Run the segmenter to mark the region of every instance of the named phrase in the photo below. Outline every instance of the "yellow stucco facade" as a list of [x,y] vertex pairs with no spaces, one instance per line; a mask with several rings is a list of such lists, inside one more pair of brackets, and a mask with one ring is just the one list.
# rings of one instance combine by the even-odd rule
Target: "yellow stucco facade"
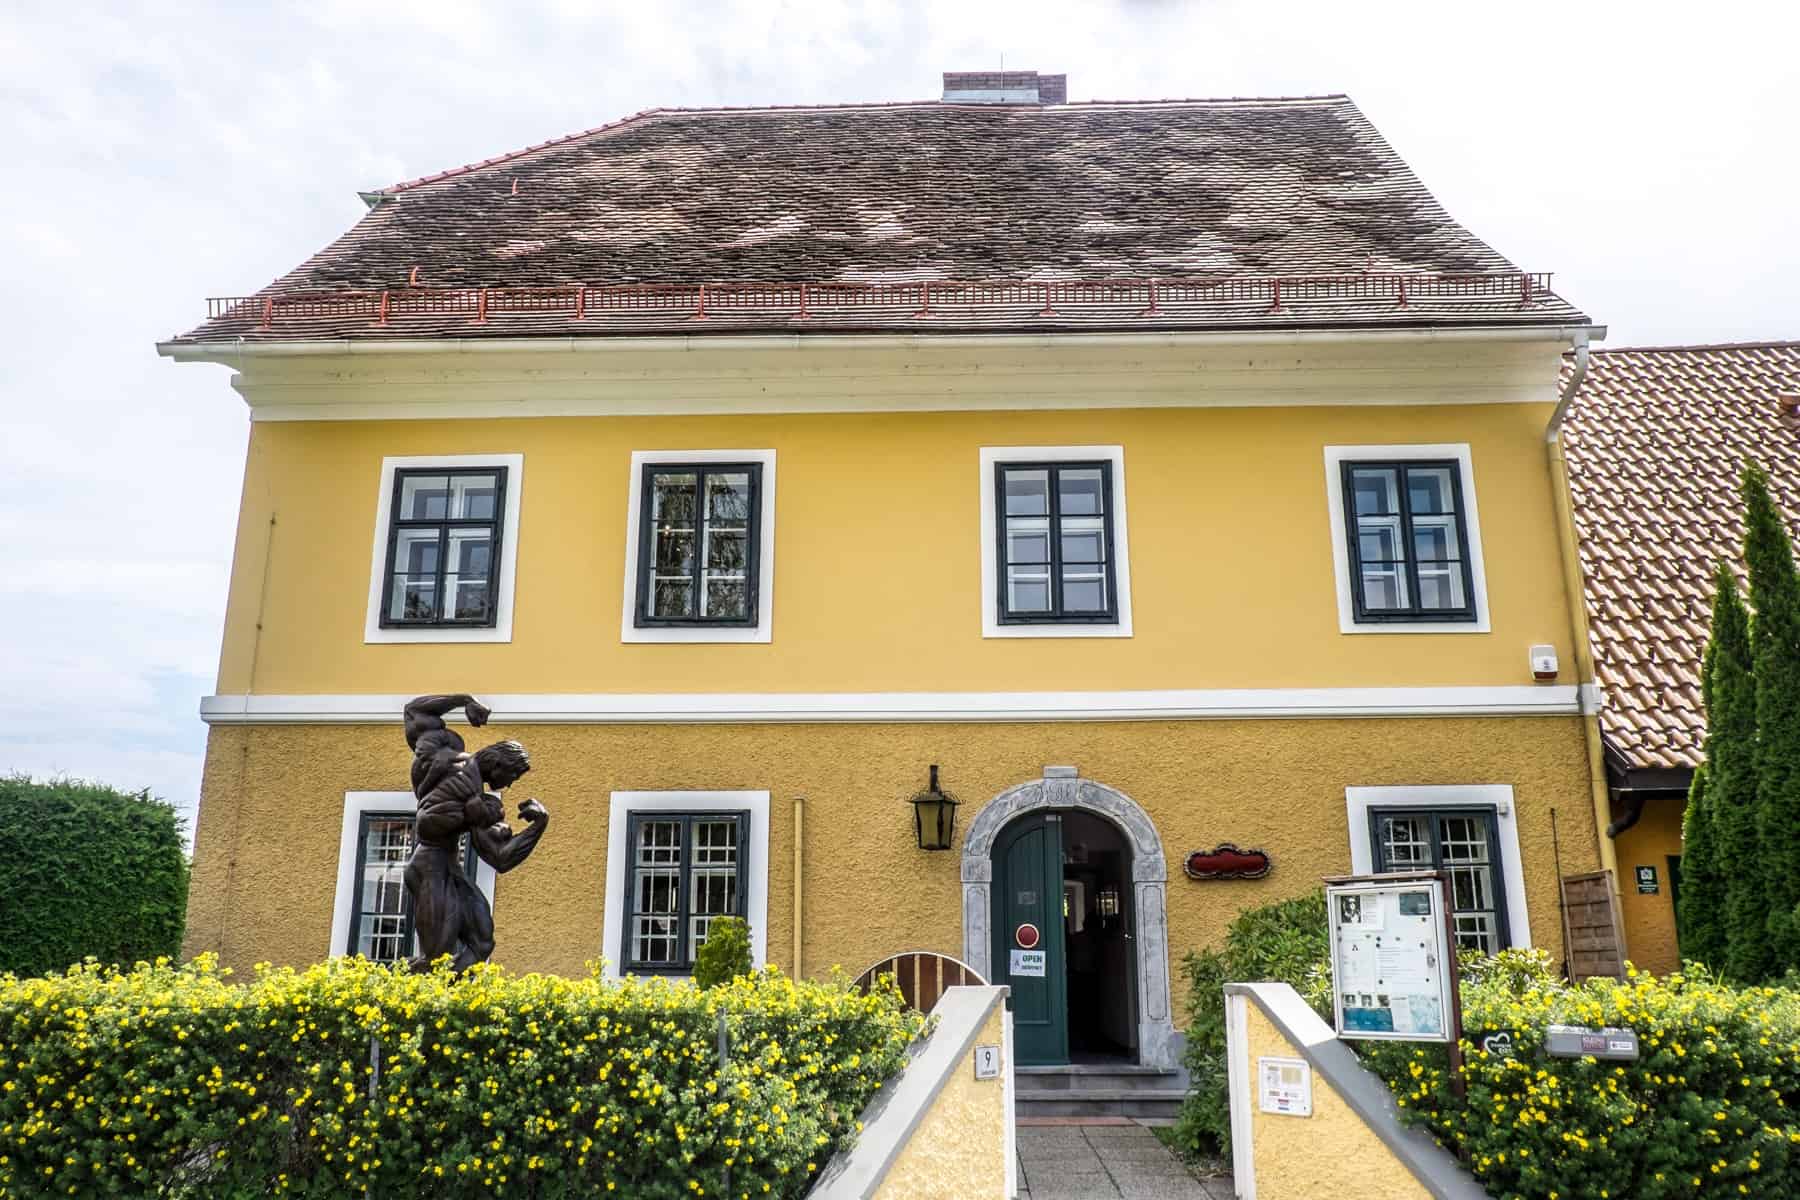
[[[413,693],[475,681],[501,693],[1024,691],[1079,689],[1346,687],[1529,684],[1528,646],[1560,645],[1573,675],[1571,616],[1556,556],[1553,499],[1542,440],[1548,404],[1477,405],[725,416],[443,421],[260,422],[253,426],[218,691],[270,694]],[[758,645],[629,645],[619,638],[633,449],[775,449],[777,462],[772,641]],[[1438,635],[1340,632],[1324,451],[1326,445],[1468,444],[1477,492],[1493,632]],[[980,447],[1120,445],[1123,449],[1134,636],[1127,638],[983,638]],[[363,633],[383,456],[522,453],[515,621],[510,643],[462,646],[364,644]]]
[[958,1060],[874,1193],[875,1200],[941,1200],[946,1197],[1007,1197],[1006,1127],[1010,1119],[1001,1078],[977,1079],[975,1072],[975,1046],[1000,1046],[1004,1039],[1005,1008],[997,1003],[989,1012],[968,1052]]
[[[1311,1115],[1302,1117],[1264,1112],[1253,1098],[1249,1108],[1255,1195],[1261,1200],[1317,1200],[1322,1197],[1355,1195],[1373,1200],[1427,1200],[1432,1194],[1320,1073],[1312,1072]],[[1253,1002],[1246,1009],[1247,1059],[1252,1072],[1259,1057],[1298,1058],[1299,1050]]]
[[[623,882],[607,877],[614,792],[766,792],[766,957],[811,975],[915,948],[964,953],[961,855],[919,850],[907,802],[934,763],[963,804],[960,829],[1001,792],[1062,764],[1129,797],[1153,823],[1166,855],[1167,960],[1217,940],[1241,908],[1301,892],[1353,867],[1349,788],[1510,786],[1503,855],[1524,880],[1510,919],[1539,946],[1560,946],[1550,815],[1557,812],[1566,872],[1602,865],[1594,821],[1594,739],[1574,685],[1587,682],[1578,608],[1560,550],[1560,476],[1544,447],[1561,340],[1357,339],[801,339],[594,346],[182,354],[230,363],[254,417],[197,835],[187,949],[217,951],[228,964],[310,961],[331,953],[347,793],[405,791],[408,759],[395,698],[458,690],[496,699],[491,738],[519,737],[534,764],[522,792],[543,798],[553,823],[535,857],[496,885],[497,960],[514,968],[572,972],[604,954],[607,906],[621,907]],[[773,453],[773,567],[768,641],[655,645],[622,637],[634,452],[726,450]],[[983,630],[984,447],[1116,447],[1133,617],[1128,637],[1000,637]],[[384,459],[516,454],[517,538],[508,635],[483,643],[394,644],[365,637]],[[1329,447],[1365,447],[1375,458],[1420,445],[1465,461],[1486,580],[1482,625],[1443,633],[1343,628],[1327,462]],[[1276,866],[1263,880],[1196,882],[1181,873],[1186,853],[1226,842],[1268,850]],[[1527,651],[1557,647],[1563,672],[1553,684],[1533,681]],[[744,697],[728,721],[699,711],[715,697]],[[804,717],[769,715],[792,697],[815,697]],[[794,799],[805,799],[804,844],[794,846]],[[979,717],[955,714],[965,697],[981,697]],[[1073,695],[1073,711],[1045,714],[1044,705]]]
[[[1560,947],[1549,814],[1558,811],[1564,869],[1593,869],[1598,846],[1577,818],[1586,811],[1583,737],[1578,718],[1502,718],[780,725],[492,725],[487,732],[524,741],[535,765],[521,789],[549,806],[553,823],[533,859],[498,882],[495,907],[498,961],[517,969],[577,972],[603,952],[604,907],[621,901],[606,875],[609,799],[613,791],[708,790],[770,792],[767,940],[770,961],[791,967],[794,862],[792,797],[805,797],[803,966],[809,975],[840,965],[853,973],[900,950],[925,949],[962,956],[959,854],[920,851],[907,798],[922,785],[927,764],[941,764],[944,784],[966,801],[960,823],[1007,787],[1039,777],[1045,764],[1069,765],[1133,798],[1155,822],[1167,854],[1169,945],[1173,965],[1184,950],[1214,943],[1239,909],[1303,892],[1351,868],[1346,786],[1508,784],[1513,786],[1532,940],[1539,946]],[[328,954],[345,792],[404,790],[409,756],[398,726],[215,727],[211,735],[197,839],[187,949],[217,951],[228,964],[311,962]],[[1266,849],[1276,868],[1261,881],[1194,881],[1181,873],[1185,854],[1224,841]]]
[[[1616,838],[1616,850],[1621,871],[1621,918],[1631,961],[1639,968],[1662,974],[1679,968],[1681,962],[1676,932],[1675,905],[1676,880],[1671,876],[1670,861],[1682,855],[1682,824],[1684,805],[1679,799],[1660,799],[1647,802],[1637,823]],[[1637,872],[1644,866],[1655,871],[1655,893],[1641,890]]]

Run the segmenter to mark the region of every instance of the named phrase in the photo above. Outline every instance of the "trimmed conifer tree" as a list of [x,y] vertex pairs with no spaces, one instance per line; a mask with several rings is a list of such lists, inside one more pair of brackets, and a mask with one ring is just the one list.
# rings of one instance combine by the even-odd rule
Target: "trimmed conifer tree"
[[[1681,956],[1722,970],[1726,959],[1726,878],[1719,861],[1718,830],[1712,803],[1707,794],[1707,768],[1704,760],[1694,774],[1683,817],[1680,895],[1676,915]],[[1712,676],[1719,640],[1710,631],[1703,655],[1700,678],[1703,712],[1710,716],[1714,708]],[[1715,572],[1718,586],[1726,584],[1719,576],[1730,574],[1722,561]],[[1712,739],[1709,734],[1704,745],[1705,758],[1711,758]]]
[[1677,916],[1677,930],[1682,958],[1721,968],[1726,961],[1725,910],[1725,877],[1720,873],[1712,809],[1706,794],[1706,768],[1703,763],[1695,772],[1683,818],[1681,868],[1681,886]]
[[1756,772],[1756,706],[1751,664],[1749,617],[1730,568],[1722,562],[1718,568],[1706,686],[1708,728],[1705,797],[1711,818],[1715,868],[1724,890],[1723,926],[1726,949],[1723,967],[1730,976],[1747,982],[1765,979],[1773,963],[1768,926],[1769,900],[1762,868],[1763,857],[1758,827]]
[[1791,966],[1800,966],[1800,921],[1795,910],[1800,901],[1800,575],[1785,522],[1770,493],[1765,473],[1753,464],[1746,466],[1741,486],[1746,509],[1744,551],[1749,578],[1749,600],[1755,614],[1750,631],[1757,741],[1754,758],[1757,822],[1764,857],[1758,875],[1768,898],[1768,925],[1772,955],[1767,974],[1778,974]]

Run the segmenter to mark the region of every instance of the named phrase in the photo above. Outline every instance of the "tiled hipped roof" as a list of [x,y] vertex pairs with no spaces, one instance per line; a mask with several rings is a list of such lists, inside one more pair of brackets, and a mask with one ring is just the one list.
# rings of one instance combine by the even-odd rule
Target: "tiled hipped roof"
[[[1454,222],[1354,105],[1343,98],[1067,104],[911,104],[780,109],[655,110],[598,129],[370,194],[375,206],[345,235],[253,298],[216,304],[213,317],[183,340],[502,336],[747,330],[1176,328],[1527,325],[1586,322],[1582,314]],[[1084,281],[1085,290],[1045,293],[1044,281]]]
[[1800,430],[1791,408],[1800,389],[1800,342],[1597,351],[1563,429],[1597,673],[1606,698],[1600,718],[1605,741],[1633,768],[1691,768],[1701,763],[1705,721],[1700,695],[1700,663],[1709,629],[1715,564],[1723,557],[1741,569],[1742,512],[1737,488],[1743,463],[1752,458],[1768,470],[1775,495],[1794,533],[1800,533]]

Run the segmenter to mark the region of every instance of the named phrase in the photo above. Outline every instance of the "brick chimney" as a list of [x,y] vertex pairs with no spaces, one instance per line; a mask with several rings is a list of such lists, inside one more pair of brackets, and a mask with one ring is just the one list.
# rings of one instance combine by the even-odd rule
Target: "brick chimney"
[[942,101],[946,103],[971,104],[1062,104],[1067,102],[1066,74],[1042,75],[1035,71],[988,71],[984,72],[944,72]]

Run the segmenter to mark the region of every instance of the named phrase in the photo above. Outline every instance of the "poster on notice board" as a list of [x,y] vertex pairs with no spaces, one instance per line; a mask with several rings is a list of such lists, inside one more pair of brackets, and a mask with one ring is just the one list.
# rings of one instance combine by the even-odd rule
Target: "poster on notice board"
[[1448,946],[1441,883],[1431,876],[1357,876],[1328,882],[1326,890],[1332,962],[1335,1026],[1338,1037],[1350,1039],[1449,1042],[1455,1034],[1452,993],[1455,951]]

